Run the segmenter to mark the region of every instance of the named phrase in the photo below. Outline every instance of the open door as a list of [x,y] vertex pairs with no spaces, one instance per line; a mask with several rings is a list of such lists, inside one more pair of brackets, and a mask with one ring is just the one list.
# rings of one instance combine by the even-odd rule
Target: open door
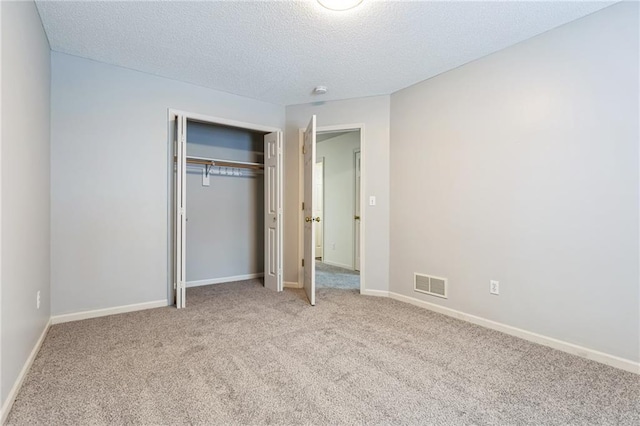
[[175,145],[176,167],[175,190],[175,209],[174,213],[175,223],[175,234],[174,238],[175,250],[175,267],[174,288],[176,296],[176,308],[184,308],[186,305],[186,257],[185,253],[186,243],[186,144],[187,122],[186,117],[177,114],[175,121]]
[[265,270],[264,283],[265,287],[275,291],[283,291],[282,240],[283,229],[282,219],[282,132],[273,132],[264,136],[264,150],[265,154],[264,167],[265,191]]
[[303,146],[304,166],[304,253],[303,261],[304,271],[304,288],[311,305],[315,305],[315,238],[314,225],[319,218],[313,217],[314,209],[314,192],[316,189],[315,183],[316,145],[316,116],[313,115],[304,134]]

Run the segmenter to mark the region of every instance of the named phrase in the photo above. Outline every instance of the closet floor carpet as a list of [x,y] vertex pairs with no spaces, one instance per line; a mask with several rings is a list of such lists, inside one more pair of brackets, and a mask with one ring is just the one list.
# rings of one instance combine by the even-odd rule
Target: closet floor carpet
[[386,424],[530,424],[539,425],[594,424],[640,424],[640,382],[638,376],[389,299],[361,296],[355,291],[320,288],[315,308],[308,305],[302,290],[289,290],[279,294],[264,289],[257,280],[188,289],[187,309],[161,308],[52,326],[7,419],[9,424]]

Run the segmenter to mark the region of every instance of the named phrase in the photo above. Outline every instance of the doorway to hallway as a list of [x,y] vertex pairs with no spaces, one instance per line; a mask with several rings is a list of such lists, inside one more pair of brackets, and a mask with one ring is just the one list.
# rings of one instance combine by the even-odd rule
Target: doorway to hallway
[[317,288],[323,287],[360,290],[360,167],[361,163],[360,148],[360,129],[332,131],[318,132],[316,139],[316,151],[314,205],[314,217],[319,218],[315,225],[315,279]]

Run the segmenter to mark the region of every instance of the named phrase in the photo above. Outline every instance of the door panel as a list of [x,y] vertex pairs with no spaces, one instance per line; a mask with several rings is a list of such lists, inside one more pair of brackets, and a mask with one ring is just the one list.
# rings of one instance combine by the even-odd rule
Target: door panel
[[175,221],[175,233],[174,237],[175,251],[175,268],[174,287],[176,294],[176,308],[184,308],[186,305],[186,145],[187,123],[186,117],[178,115],[175,120],[175,147],[176,167],[175,190],[175,209],[174,213]]
[[264,166],[265,188],[265,270],[264,282],[265,287],[275,291],[282,291],[283,287],[282,268],[282,146],[282,135],[280,131],[264,135],[264,147],[265,159]]
[[304,134],[303,146],[304,166],[304,258],[304,288],[311,305],[315,305],[315,240],[314,225],[316,224],[314,214],[315,173],[316,155],[315,151],[316,145],[316,116],[313,115]]

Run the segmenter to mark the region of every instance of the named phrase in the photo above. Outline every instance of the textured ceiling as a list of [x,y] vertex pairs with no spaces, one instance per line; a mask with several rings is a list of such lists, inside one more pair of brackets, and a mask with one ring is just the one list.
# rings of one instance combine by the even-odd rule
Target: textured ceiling
[[[598,10],[615,2],[492,2],[400,2],[364,0],[360,7],[344,12],[332,12],[323,8],[314,0],[307,1],[129,2],[67,2],[39,1],[37,5],[53,50],[96,60],[282,105],[388,94]],[[326,95],[314,96],[311,91],[317,85],[326,85],[330,89]]]

